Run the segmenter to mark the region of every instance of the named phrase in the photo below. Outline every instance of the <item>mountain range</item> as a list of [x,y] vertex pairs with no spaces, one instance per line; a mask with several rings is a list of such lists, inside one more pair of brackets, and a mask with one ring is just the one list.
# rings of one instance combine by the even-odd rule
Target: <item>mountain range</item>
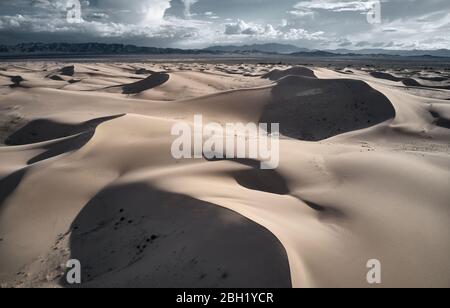
[[278,54],[303,57],[329,57],[352,56],[391,56],[414,57],[446,57],[450,58],[450,50],[446,49],[432,50],[397,50],[375,49],[352,50],[346,49],[324,50],[313,50],[305,48],[301,48],[294,45],[273,43],[236,46],[231,45],[221,46],[214,46],[203,49],[181,49],[171,48],[141,47],[133,45],[92,43],[81,43],[77,44],[67,43],[24,43],[12,46],[6,45],[0,45],[0,57],[27,55],[121,55],[188,54],[192,55],[201,54]]
[[427,56],[436,57],[450,57],[450,50],[446,49],[430,50],[399,50],[377,49],[365,49],[355,50],[345,49],[323,50],[313,50],[305,48],[301,48],[294,45],[270,43],[268,44],[258,44],[238,46],[229,45],[225,46],[214,46],[203,49],[208,51],[223,52],[233,52],[237,53],[242,52],[258,52],[267,53],[286,54],[302,56],[312,55],[319,56],[353,55],[383,55],[392,56],[415,57]]
[[207,51],[226,52],[231,52],[229,53],[238,52],[257,52],[268,53],[289,54],[299,52],[307,52],[311,50],[304,48],[300,48],[294,45],[286,44],[269,43],[265,44],[258,44],[238,46],[231,45],[223,46],[214,46],[203,49]]

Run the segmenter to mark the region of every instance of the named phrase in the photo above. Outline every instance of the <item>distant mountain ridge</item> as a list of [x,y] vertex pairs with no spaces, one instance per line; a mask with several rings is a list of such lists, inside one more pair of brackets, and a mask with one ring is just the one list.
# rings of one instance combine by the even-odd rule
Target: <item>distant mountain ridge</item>
[[110,55],[148,55],[181,54],[191,55],[206,54],[214,55],[229,54],[276,54],[303,57],[323,57],[362,56],[383,56],[424,57],[443,57],[450,58],[450,50],[446,49],[432,50],[396,50],[374,49],[351,50],[347,49],[325,50],[313,50],[305,48],[301,48],[294,45],[273,43],[263,44],[257,44],[237,46],[233,45],[219,46],[214,46],[203,49],[181,49],[173,48],[141,47],[133,45],[96,43],[25,43],[12,46],[0,45],[0,57],[27,55]]
[[305,48],[300,48],[294,45],[286,44],[269,43],[265,44],[257,44],[237,46],[233,45],[221,46],[213,46],[203,49],[207,51],[226,52],[254,52],[271,53],[286,54],[290,54],[298,52],[308,52],[309,50]]
[[289,44],[284,44],[271,43],[267,44],[258,44],[237,46],[235,45],[213,46],[202,50],[209,51],[234,53],[253,52],[268,53],[287,54],[297,56],[333,56],[350,55],[354,56],[371,55],[401,56],[408,57],[420,57],[424,56],[439,57],[450,57],[450,50],[446,49],[430,50],[398,50],[376,49],[368,49],[354,50],[346,49],[324,50],[314,50],[306,48],[301,48],[297,46]]
[[12,46],[0,45],[0,55],[7,53],[12,54],[91,54],[95,55],[112,54],[196,54],[202,51],[197,50],[190,50],[170,48],[144,47],[140,47],[133,45],[94,43],[48,43],[50,44],[42,43],[25,43]]
[[327,51],[337,54],[348,54],[371,55],[387,55],[394,56],[417,57],[426,56],[439,57],[450,57],[450,50],[446,49],[428,50],[398,50],[376,49],[363,49],[359,50],[340,49],[328,50]]

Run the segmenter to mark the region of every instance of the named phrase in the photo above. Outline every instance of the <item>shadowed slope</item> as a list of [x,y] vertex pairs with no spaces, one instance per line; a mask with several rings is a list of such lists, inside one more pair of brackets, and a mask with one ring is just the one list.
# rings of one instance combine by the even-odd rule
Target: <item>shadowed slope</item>
[[123,115],[117,115],[115,116],[110,116],[91,120],[77,124],[72,124],[60,123],[45,119],[34,120],[30,122],[6,139],[5,144],[8,145],[13,146],[29,144],[52,140],[74,135],[90,130],[102,123],[116,118]]
[[302,67],[293,67],[286,70],[279,70],[277,69],[270,72],[261,77],[267,79],[274,81],[279,80],[287,76],[297,76],[313,78],[317,78],[312,70]]
[[0,178],[0,208],[8,197],[13,193],[18,186],[22,180],[22,179],[26,173],[26,168],[23,168],[3,178]]
[[293,76],[288,76],[278,82],[272,91],[272,103],[266,106],[260,121],[264,123],[280,123],[280,130],[282,134],[293,138],[310,141],[319,141],[340,134],[369,127],[395,117],[395,111],[389,100],[382,94],[376,91],[362,81],[341,79],[337,80],[324,80]]
[[445,128],[450,129],[450,120],[442,116],[438,113],[434,112],[431,112],[432,117],[433,115],[434,121],[433,123],[437,126]]
[[286,287],[291,287],[290,274],[286,253],[280,242],[266,229],[236,213],[218,206],[182,195],[168,193],[156,190],[144,184],[133,184],[108,188],[101,192],[87,204],[72,224],[71,249],[71,257],[80,260],[83,265],[83,287]]
[[28,164],[32,164],[51,158],[58,156],[62,154],[74,151],[79,149],[89,142],[94,135],[96,129],[92,129],[85,132],[54,143],[49,144],[44,146],[45,152],[42,153],[34,157],[27,162]]
[[[371,72],[370,75],[375,78],[387,80],[396,82],[400,82],[401,81],[405,86],[414,87],[419,87],[433,89],[438,89],[449,90],[450,86],[438,86],[424,85],[420,83],[416,80],[412,78],[405,78],[397,77],[387,73],[379,72]],[[434,80],[432,78],[418,77],[424,80],[430,80],[428,81]],[[440,81],[444,81],[447,79],[444,79]]]
[[156,73],[151,75],[145,79],[137,82],[122,86],[123,94],[137,94],[146,90],[148,90],[154,88],[163,84],[168,81],[170,77],[168,74],[162,73]]

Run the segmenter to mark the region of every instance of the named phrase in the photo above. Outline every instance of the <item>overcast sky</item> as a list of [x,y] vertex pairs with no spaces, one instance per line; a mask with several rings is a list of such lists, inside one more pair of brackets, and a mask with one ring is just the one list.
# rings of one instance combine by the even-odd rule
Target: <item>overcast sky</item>
[[[376,1],[363,0],[161,0],[0,0],[0,44],[14,44],[22,42],[89,42],[128,43],[143,46],[197,48],[214,45],[260,43],[272,42],[293,44],[301,47],[321,49],[347,48],[351,49],[374,48],[401,49],[427,49],[450,48],[450,0],[380,0],[381,14],[378,18]],[[81,18],[75,14],[78,1],[81,5]]]

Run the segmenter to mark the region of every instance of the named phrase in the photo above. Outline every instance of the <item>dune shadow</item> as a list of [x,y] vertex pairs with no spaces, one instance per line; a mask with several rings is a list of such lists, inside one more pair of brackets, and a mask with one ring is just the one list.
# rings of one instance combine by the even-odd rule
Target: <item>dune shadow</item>
[[441,82],[443,82],[449,80],[449,78],[447,77],[427,77],[421,76],[418,78],[426,81]]
[[440,127],[448,129],[450,129],[450,120],[444,118],[440,116],[441,115],[435,112],[430,112],[434,119],[434,120],[433,124]]
[[301,201],[307,205],[312,209],[316,211],[317,217],[318,219],[322,221],[337,220],[342,220],[347,218],[347,215],[341,210],[337,208],[328,206],[324,206],[304,199],[299,198],[297,199]]
[[296,66],[298,67],[293,67],[286,70],[279,70],[277,69],[273,70],[262,76],[262,78],[267,79],[274,81],[280,80],[281,79],[287,76],[297,76],[313,78],[317,78],[317,77],[312,70],[304,67]]
[[[261,162],[253,159],[225,159],[227,160],[236,162],[251,168],[248,169],[235,171],[231,171],[230,174],[236,181],[239,185],[248,189],[280,195],[288,195],[290,192],[287,182],[281,174],[276,169],[261,169]],[[220,161],[216,159],[213,161]],[[219,160],[225,160],[224,158]]]
[[102,123],[123,116],[123,114],[117,115],[99,118],[75,124],[71,124],[61,123],[46,119],[39,119],[30,122],[11,135],[5,140],[5,145],[14,146],[30,144],[48,141],[61,138],[75,135],[94,129]]
[[289,76],[280,80],[272,90],[272,102],[265,106],[259,122],[264,123],[280,123],[280,133],[286,136],[300,140],[317,141],[325,139],[344,133],[370,127],[395,117],[395,109],[389,100],[381,93],[373,89],[363,81],[348,79],[325,80],[295,76]]
[[280,195],[285,195],[289,194],[289,189],[286,181],[276,169],[261,169],[261,162],[255,159],[239,158],[214,158],[210,159],[204,156],[202,157],[209,162],[224,161],[231,161],[250,167],[249,169],[234,171],[230,171],[229,173],[236,181],[239,185],[248,189]]
[[19,185],[23,178],[26,173],[26,168],[23,168],[5,177],[0,179],[0,209],[8,197],[12,194]]
[[61,76],[57,75],[52,75],[48,78],[55,81],[65,81]]
[[[402,82],[404,86],[413,87],[423,88],[434,89],[438,89],[449,90],[450,86],[434,86],[424,85],[420,83],[416,80],[412,78],[402,77],[397,77],[392,75],[388,73],[380,72],[370,72],[371,76],[378,79],[382,79],[397,82]],[[448,79],[445,79],[441,80],[440,78],[434,78],[418,77],[423,80],[433,81],[437,81],[439,80],[444,81]]]
[[289,194],[289,189],[285,180],[276,170],[264,170],[257,168],[255,169],[250,169],[234,172],[232,175],[238,184],[248,189],[260,191],[275,194],[281,195],[285,195]]
[[134,74],[139,75],[145,75],[154,74],[157,72],[144,68],[139,68],[134,71]]
[[[235,171],[230,171],[229,175],[234,178],[239,185],[247,189],[262,192],[285,196],[290,196],[296,199],[308,207],[313,210],[318,220],[323,222],[330,221],[341,221],[347,218],[346,213],[334,206],[325,206],[308,200],[303,197],[298,196],[292,193],[289,188],[288,182],[276,169],[272,170],[266,170],[260,169],[260,161],[252,159],[228,159],[230,160],[252,168],[250,169]],[[226,159],[208,159],[208,161],[221,161]]]
[[12,88],[16,88],[21,87],[21,82],[25,81],[26,80],[21,77],[23,76],[14,76],[10,77],[10,79],[13,84],[12,84],[8,87]]
[[70,240],[71,258],[80,260],[82,267],[82,287],[171,287],[188,288],[209,287],[286,288],[291,287],[290,269],[285,249],[275,236],[263,227],[234,212],[216,205],[183,195],[161,191],[140,183],[106,188],[100,192],[86,205],[73,222]]
[[370,75],[375,78],[380,79],[382,79],[397,82],[404,80],[406,78],[401,78],[394,76],[391,74],[383,72],[379,72],[375,71],[374,72],[370,72]]
[[91,129],[91,130],[69,138],[69,139],[64,140],[51,144],[45,146],[46,151],[30,159],[27,163],[29,165],[48,159],[70,152],[77,150],[81,148],[91,140],[95,133],[95,129]]
[[68,76],[74,76],[75,72],[75,66],[73,65],[69,66],[67,66],[62,68],[60,71],[61,75]]
[[122,86],[122,93],[125,94],[137,94],[142,92],[159,86],[165,83],[170,79],[170,75],[165,73],[155,73],[144,79],[137,82],[125,85]]

